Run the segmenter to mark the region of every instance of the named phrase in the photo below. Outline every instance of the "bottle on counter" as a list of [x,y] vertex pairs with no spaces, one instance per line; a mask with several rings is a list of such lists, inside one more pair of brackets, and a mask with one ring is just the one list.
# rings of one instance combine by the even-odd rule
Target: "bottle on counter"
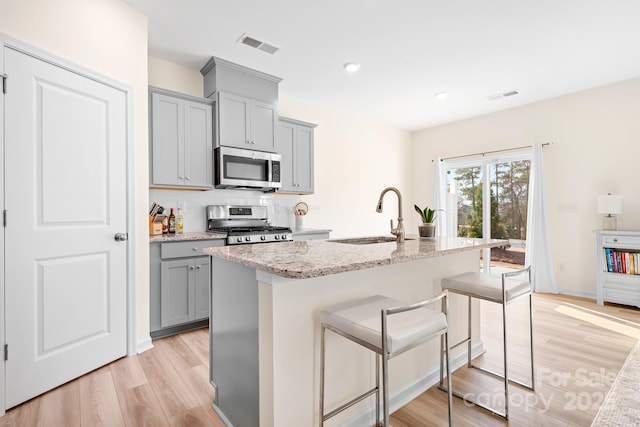
[[165,212],[164,208],[161,206],[159,206],[157,214],[157,219],[158,217],[161,221],[162,225],[162,234],[167,234],[168,232],[168,219]]
[[176,218],[176,233],[178,234],[182,234],[183,232],[183,218],[182,209],[178,207]]
[[168,230],[169,234],[175,234],[176,232],[176,218],[174,214],[174,209],[170,208],[169,222],[168,226]]

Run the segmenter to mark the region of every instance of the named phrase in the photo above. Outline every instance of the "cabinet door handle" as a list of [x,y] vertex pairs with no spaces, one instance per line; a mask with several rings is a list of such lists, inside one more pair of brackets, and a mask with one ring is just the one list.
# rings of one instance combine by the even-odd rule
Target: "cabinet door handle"
[[619,241],[617,240],[619,239],[615,238],[612,240],[617,243]]
[[201,265],[197,265],[196,268],[196,269],[200,269],[201,267]]
[[194,250],[192,251],[196,251],[199,249],[196,247],[191,248]]
[[194,266],[190,266],[190,270],[194,270],[196,268]]
[[185,180],[190,180],[190,177],[188,176],[184,177],[187,179]]

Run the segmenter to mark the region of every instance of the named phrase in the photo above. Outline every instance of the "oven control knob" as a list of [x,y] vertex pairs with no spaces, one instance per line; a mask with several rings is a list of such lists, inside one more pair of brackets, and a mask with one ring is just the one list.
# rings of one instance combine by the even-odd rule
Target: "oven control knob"
[[246,242],[250,242],[251,240],[250,236],[246,236],[245,239]]
[[282,240],[286,240],[287,238],[286,234],[284,234],[281,236]]
[[275,237],[275,240],[279,240],[280,236],[279,235],[275,235],[274,239]]
[[242,238],[240,237],[238,237],[237,240],[237,242],[242,242]]
[[266,237],[267,236],[264,235],[260,236],[260,239],[263,241],[267,240],[266,239]]

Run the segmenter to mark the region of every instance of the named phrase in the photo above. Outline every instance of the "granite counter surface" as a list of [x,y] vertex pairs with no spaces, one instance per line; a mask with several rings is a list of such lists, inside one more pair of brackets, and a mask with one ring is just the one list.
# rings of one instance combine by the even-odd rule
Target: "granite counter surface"
[[242,245],[205,248],[204,253],[212,256],[241,264],[249,267],[268,272],[287,278],[310,278],[392,264],[405,262],[494,247],[505,246],[508,242],[504,240],[465,238],[420,238],[413,236],[407,236],[413,238],[400,244],[395,242],[368,244],[364,245],[339,243],[331,240],[318,240]]
[[153,236],[149,236],[149,243],[157,243],[188,241],[207,240],[226,239],[226,233],[215,233],[207,232],[201,231],[203,232],[190,232],[178,234],[168,234]]
[[324,234],[329,233],[333,230],[329,229],[314,229],[310,228],[296,229],[294,228],[291,233],[295,236],[301,236],[319,234]]

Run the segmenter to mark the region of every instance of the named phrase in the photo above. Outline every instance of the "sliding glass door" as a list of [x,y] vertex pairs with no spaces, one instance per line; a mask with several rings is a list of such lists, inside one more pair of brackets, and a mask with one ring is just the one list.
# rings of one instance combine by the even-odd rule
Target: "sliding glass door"
[[526,239],[528,196],[531,151],[522,151],[453,159],[445,159],[443,171],[446,176],[440,181],[446,188],[447,200],[445,211],[447,218],[447,234],[462,237],[486,237],[509,240],[508,246],[483,251],[481,268],[486,272],[498,268],[497,272],[524,267]]

